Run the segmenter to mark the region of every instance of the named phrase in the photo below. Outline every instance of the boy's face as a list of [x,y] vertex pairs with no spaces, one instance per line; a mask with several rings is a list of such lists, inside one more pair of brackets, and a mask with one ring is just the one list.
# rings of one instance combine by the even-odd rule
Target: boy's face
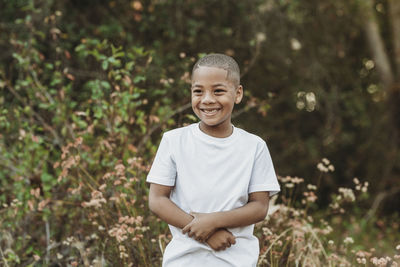
[[192,86],[191,90],[192,102],[192,107],[194,112],[201,121],[201,129],[208,134],[218,137],[224,137],[231,134],[231,116],[234,105],[240,103],[243,95],[243,90],[241,86],[236,87],[233,82],[227,79],[228,73],[226,70],[215,67],[199,67],[194,72],[192,76]]

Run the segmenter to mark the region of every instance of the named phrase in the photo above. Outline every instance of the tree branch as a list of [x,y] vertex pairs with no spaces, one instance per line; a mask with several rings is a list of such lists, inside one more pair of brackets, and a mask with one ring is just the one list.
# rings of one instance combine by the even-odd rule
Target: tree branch
[[370,219],[374,216],[380,205],[383,201],[386,198],[400,192],[400,187],[395,187],[388,191],[384,191],[377,194],[371,207],[367,214],[364,216],[364,220],[368,221]]
[[392,40],[393,42],[394,51],[396,68],[396,75],[398,80],[400,77],[400,1],[398,0],[390,0],[388,1],[389,7],[389,14],[393,36]]
[[369,47],[371,51],[373,60],[375,61],[376,68],[379,74],[381,80],[384,86],[385,90],[389,90],[394,82],[394,78],[388,55],[382,38],[374,11],[372,0],[366,0],[363,5],[363,9],[365,16],[364,29]]

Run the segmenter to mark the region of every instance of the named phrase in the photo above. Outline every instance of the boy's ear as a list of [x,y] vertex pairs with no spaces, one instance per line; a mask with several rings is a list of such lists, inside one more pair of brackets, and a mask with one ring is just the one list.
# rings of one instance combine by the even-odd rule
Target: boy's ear
[[239,104],[241,101],[243,97],[243,89],[242,85],[239,85],[236,91],[235,102],[235,104]]

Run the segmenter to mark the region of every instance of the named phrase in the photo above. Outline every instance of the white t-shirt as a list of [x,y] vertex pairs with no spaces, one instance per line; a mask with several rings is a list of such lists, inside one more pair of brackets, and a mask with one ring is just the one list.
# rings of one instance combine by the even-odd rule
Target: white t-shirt
[[[210,136],[201,131],[198,123],[165,132],[147,178],[147,182],[170,186],[174,186],[170,198],[175,204],[187,213],[192,212],[209,213],[213,212],[226,211],[241,207],[247,204],[249,193],[260,191],[269,191],[271,196],[280,191],[280,189],[269,152],[265,142],[259,137],[249,133],[239,128],[233,128],[233,133],[227,138],[218,138]],[[223,251],[215,251],[206,244],[201,243],[183,234],[179,228],[169,225],[173,238],[166,248],[163,258],[163,266],[172,267],[205,266],[241,266],[245,267],[256,266],[259,253],[259,245],[258,240],[253,234],[254,225],[228,229],[236,238],[236,244]]]

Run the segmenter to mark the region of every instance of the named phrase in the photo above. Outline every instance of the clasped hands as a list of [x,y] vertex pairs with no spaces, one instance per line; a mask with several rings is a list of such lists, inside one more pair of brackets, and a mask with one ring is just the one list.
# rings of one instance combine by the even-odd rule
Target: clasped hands
[[216,228],[215,217],[212,213],[201,213],[191,212],[190,215],[193,216],[193,220],[182,229],[182,233],[185,234],[187,233],[189,237],[191,237],[200,242],[205,242],[213,249],[217,251],[225,249],[236,243],[235,236],[229,231],[223,228]]

